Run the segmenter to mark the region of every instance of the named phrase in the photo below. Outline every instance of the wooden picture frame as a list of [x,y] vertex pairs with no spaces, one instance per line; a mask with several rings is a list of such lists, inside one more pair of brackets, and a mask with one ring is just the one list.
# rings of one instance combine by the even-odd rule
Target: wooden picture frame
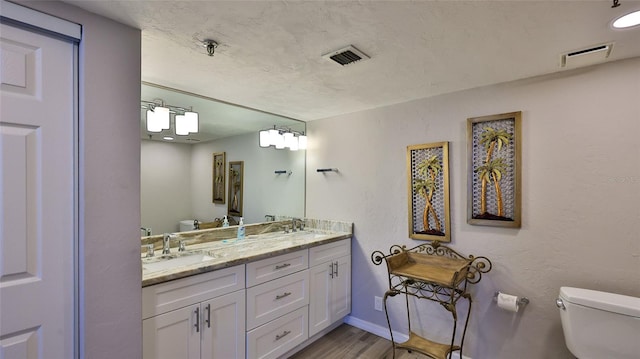
[[477,225],[517,228],[521,226],[521,111],[480,117],[469,118],[467,122],[468,179],[467,188],[467,223]]
[[225,203],[225,196],[226,192],[225,188],[226,180],[225,172],[226,166],[226,152],[220,152],[218,153],[213,153],[212,172],[212,203],[223,204]]
[[449,160],[448,141],[428,144],[407,146],[407,165],[409,237],[418,240],[436,240],[444,242],[451,242],[449,183]]
[[229,161],[229,184],[228,189],[229,193],[228,200],[228,215],[231,216],[243,217],[243,183],[244,165],[244,161]]

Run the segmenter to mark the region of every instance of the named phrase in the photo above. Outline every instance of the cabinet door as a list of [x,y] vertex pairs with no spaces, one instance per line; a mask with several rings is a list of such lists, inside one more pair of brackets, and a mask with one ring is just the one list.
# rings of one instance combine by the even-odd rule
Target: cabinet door
[[199,322],[200,304],[179,309],[163,314],[143,320],[143,358],[148,359],[174,359],[178,358],[191,359],[200,359],[200,329],[195,327]]
[[347,255],[332,261],[310,268],[310,289],[309,318],[309,337],[313,336],[350,313],[351,309],[351,256]]
[[245,358],[245,291],[243,290],[218,297],[201,304],[202,318],[202,359],[235,359]]
[[351,255],[347,256],[343,256],[336,260],[335,271],[334,276],[331,282],[331,302],[330,306],[331,314],[331,323],[332,323],[342,318],[351,312]]
[[314,335],[331,324],[331,312],[330,305],[332,301],[332,295],[331,291],[333,271],[333,262],[325,262],[326,263],[310,268],[310,292],[309,315],[309,337]]

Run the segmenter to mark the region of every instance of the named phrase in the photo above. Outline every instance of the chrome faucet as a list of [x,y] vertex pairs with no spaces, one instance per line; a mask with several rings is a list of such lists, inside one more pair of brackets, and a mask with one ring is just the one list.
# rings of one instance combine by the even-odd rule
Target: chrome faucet
[[162,254],[169,254],[170,252],[170,246],[171,234],[167,233],[164,233],[163,240],[163,249]]
[[151,236],[152,234],[151,228],[142,227],[140,228],[142,232],[143,234],[144,232],[144,236]]
[[271,215],[267,214],[266,216],[265,214],[265,220],[268,221],[275,221],[275,215]]
[[296,223],[300,224],[299,225],[300,230],[301,230],[305,227],[304,226],[303,222],[304,223],[301,219],[297,218],[292,218],[292,232],[296,232],[298,227],[296,227]]

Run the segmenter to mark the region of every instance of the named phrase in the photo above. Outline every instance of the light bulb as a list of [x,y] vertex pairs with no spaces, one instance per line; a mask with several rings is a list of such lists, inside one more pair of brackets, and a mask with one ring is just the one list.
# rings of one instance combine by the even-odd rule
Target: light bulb
[[154,111],[150,110],[146,110],[146,123],[147,131],[156,133],[162,131],[161,125],[160,124],[157,120]]
[[176,115],[175,118],[175,134],[178,135],[185,136],[183,135],[188,135],[189,133],[188,123],[186,118],[185,115]]
[[290,132],[288,132],[283,134],[284,140],[284,146],[290,148],[292,144],[294,138],[294,134]]
[[275,137],[276,139],[275,144],[275,148],[278,149],[284,149],[285,147],[285,140],[283,135],[279,134]]
[[158,125],[162,130],[169,129],[170,127],[170,115],[169,108],[158,106],[156,106],[153,111],[154,113],[154,118],[156,122],[157,120]]
[[270,138],[271,140],[270,134],[268,130],[263,130],[259,132],[259,146],[265,148],[270,146],[271,145]]
[[298,137],[292,137],[294,138],[290,141],[290,145],[289,147],[291,151],[298,151],[299,147],[299,144]]
[[305,135],[300,135],[299,137],[298,135],[299,149],[304,150],[308,149],[307,148],[307,136]]
[[188,111],[184,114],[187,125],[187,128],[188,132],[193,133],[198,133],[199,129],[199,122],[198,113],[189,111]]

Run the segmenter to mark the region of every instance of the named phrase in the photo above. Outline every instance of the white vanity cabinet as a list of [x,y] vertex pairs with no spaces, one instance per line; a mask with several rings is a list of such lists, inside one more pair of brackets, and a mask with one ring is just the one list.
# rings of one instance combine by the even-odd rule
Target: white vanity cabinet
[[240,265],[143,288],[143,358],[148,359],[168,359],[183,358],[187,359],[234,358],[245,358],[245,265]]
[[312,336],[349,314],[351,310],[351,246],[350,239],[343,240],[311,248],[309,250],[310,301],[309,306],[309,336]]
[[314,335],[345,317],[351,310],[351,239],[348,238],[229,267],[143,287],[143,359],[275,359],[290,355],[299,348]]

